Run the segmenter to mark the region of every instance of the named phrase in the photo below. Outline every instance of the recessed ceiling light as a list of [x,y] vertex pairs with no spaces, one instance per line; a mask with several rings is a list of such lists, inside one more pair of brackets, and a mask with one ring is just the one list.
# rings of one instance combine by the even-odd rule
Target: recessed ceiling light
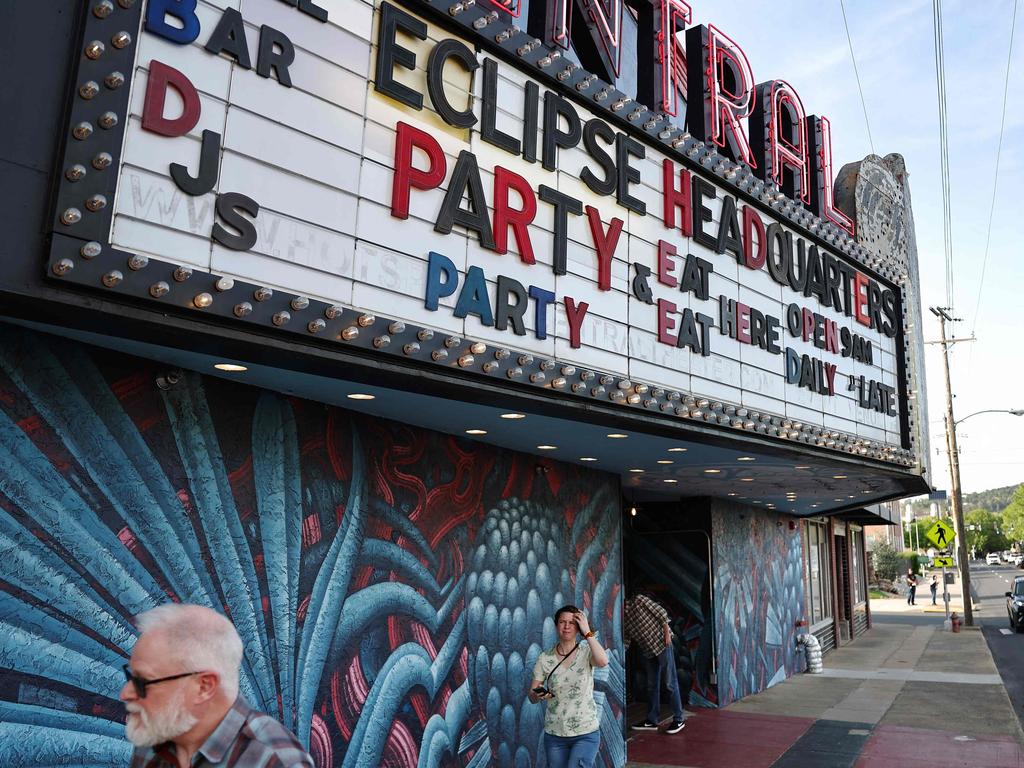
[[642,473],[646,470],[639,468],[632,468],[628,470],[630,471],[628,472],[635,473]]
[[628,437],[628,434],[618,433],[610,433],[605,436],[614,439],[623,439]]
[[854,499],[855,497],[855,495],[849,495],[848,498],[850,499]]
[[741,461],[746,462],[756,461],[755,457],[746,456],[742,456],[737,458],[737,461]]
[[671,484],[674,484],[678,482],[676,479],[665,479],[663,482]]
[[465,434],[474,435],[486,435],[488,431],[480,429],[467,429]]
[[806,465],[798,465],[794,467],[794,468],[798,470],[805,470],[810,469],[810,466]]
[[580,461],[591,462],[597,461],[597,458],[593,457],[582,457],[581,456]]
[[686,452],[688,449],[684,447],[674,447],[668,449],[668,452]]
[[658,460],[657,463],[663,465],[670,465],[674,463],[674,461],[670,460]]
[[348,395],[347,394],[348,399],[369,401],[375,399],[375,395],[363,393],[353,393]]
[[753,482],[754,478],[750,477],[742,477],[744,478],[739,478],[739,481],[744,482]]
[[704,470],[704,473],[713,474],[721,473],[722,470],[720,469],[709,468]]
[[521,413],[505,413],[501,414],[500,418],[509,420],[522,419],[526,417],[526,415]]
[[731,497],[737,496],[737,493],[735,492],[729,492],[727,495]]
[[844,500],[841,498],[835,498],[834,501],[838,502],[842,502]]
[[753,503],[756,504],[761,504],[764,503],[760,500],[754,500]]
[[833,479],[847,479],[848,476],[846,475],[835,475],[834,474]]
[[815,508],[819,506],[819,504],[811,504],[810,506],[813,508]]
[[557,449],[557,446],[543,444],[545,445],[539,445],[538,444],[537,449],[542,450],[553,450]]
[[247,367],[242,365],[229,363],[219,363],[214,365],[215,369],[227,372],[243,372],[248,370]]

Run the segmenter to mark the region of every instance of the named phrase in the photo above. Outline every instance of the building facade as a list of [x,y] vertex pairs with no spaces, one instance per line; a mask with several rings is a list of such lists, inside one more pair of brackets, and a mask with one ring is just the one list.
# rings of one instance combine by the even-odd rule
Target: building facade
[[3,11],[8,28],[34,31],[12,40],[2,144],[4,246],[0,301],[0,765],[121,765],[129,755],[117,696],[134,639],[133,615],[170,599],[211,605],[231,616],[246,643],[241,689],[251,702],[292,727],[322,766],[541,766],[543,710],[524,698],[535,658],[555,641],[553,611],[567,602],[585,609],[612,658],[595,684],[605,766],[624,764],[626,708],[645,690],[620,631],[623,593],[644,589],[671,609],[679,673],[694,706],[723,706],[802,671],[795,636],[811,630],[832,648],[869,626],[863,525],[895,522],[879,503],[928,488],[916,263],[909,190],[899,156],[871,157],[833,173],[828,119],[809,114],[784,80],[756,81],[739,46],[683,3],[493,2],[489,0],[88,0],[66,4],[21,4]]

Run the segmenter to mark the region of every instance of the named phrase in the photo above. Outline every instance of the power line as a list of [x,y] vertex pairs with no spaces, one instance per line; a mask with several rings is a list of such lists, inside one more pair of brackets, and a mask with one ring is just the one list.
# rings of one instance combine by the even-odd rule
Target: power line
[[943,202],[943,229],[945,262],[946,304],[951,309],[954,305],[954,284],[950,204],[950,187],[948,149],[946,87],[944,69],[944,51],[942,25],[941,0],[933,0],[933,26],[935,49],[936,78],[938,101],[940,141],[940,171]]
[[866,105],[863,92],[852,41],[845,11],[844,1],[840,0],[840,4],[852,62],[863,111],[869,140],[869,144],[872,154],[875,154],[873,142]]
[[998,181],[999,171],[1007,102],[1008,86],[1011,65],[1015,24],[1017,12],[1017,0],[1014,0],[1013,13],[1011,23],[1009,47],[1004,85],[1002,111],[993,182],[993,187],[985,248],[976,302],[976,307],[972,324],[971,337],[974,334],[982,307],[981,298],[989,252]]

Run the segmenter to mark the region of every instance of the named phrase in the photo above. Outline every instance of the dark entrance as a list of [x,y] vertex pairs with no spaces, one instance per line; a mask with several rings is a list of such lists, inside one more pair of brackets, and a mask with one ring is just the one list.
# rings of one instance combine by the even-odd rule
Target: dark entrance
[[[667,608],[670,615],[677,672],[685,706],[718,707],[711,570],[710,506],[694,499],[676,503],[638,504],[625,503],[624,538],[624,576],[627,594],[634,590],[652,597]],[[639,649],[631,648],[626,661],[626,694],[628,723],[642,720],[646,714],[647,688],[644,666]],[[672,714],[662,684],[662,717]]]

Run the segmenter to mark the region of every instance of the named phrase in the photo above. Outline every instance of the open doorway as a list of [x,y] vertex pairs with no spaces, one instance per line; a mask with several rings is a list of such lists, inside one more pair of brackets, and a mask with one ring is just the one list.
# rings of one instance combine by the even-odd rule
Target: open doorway
[[[648,595],[666,608],[670,617],[677,674],[685,707],[717,707],[716,654],[711,567],[710,508],[697,500],[684,500],[680,502],[637,505],[625,503],[626,517],[624,524],[624,574],[626,594],[634,592]],[[634,647],[628,653],[626,663],[626,685],[627,716],[631,722],[644,719],[647,700],[647,681],[639,650]],[[666,687],[662,684],[663,712],[667,711]]]

